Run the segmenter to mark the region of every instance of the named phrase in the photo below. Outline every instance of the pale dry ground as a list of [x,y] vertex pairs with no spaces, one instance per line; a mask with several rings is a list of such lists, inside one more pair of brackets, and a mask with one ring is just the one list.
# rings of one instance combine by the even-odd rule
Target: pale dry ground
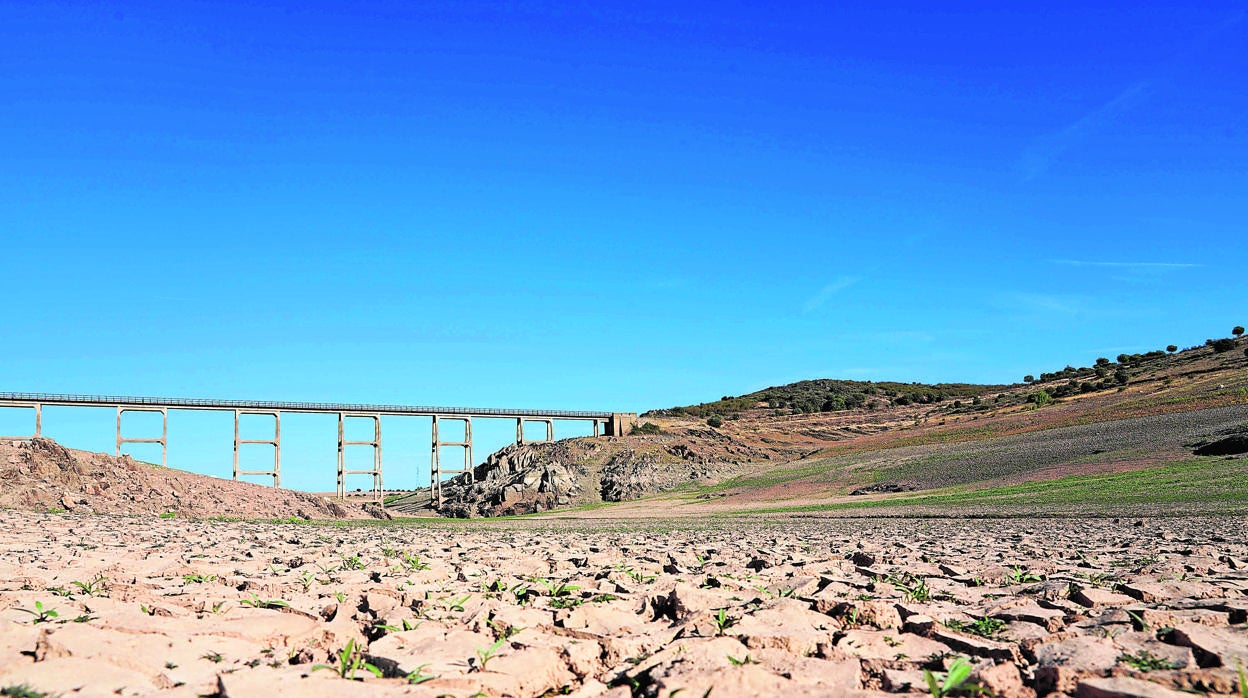
[[[637,521],[455,521],[340,527],[1,511],[0,516],[0,688],[22,684],[66,695],[505,695],[712,696],[753,695],[814,696],[926,691],[922,670],[941,672],[961,655],[975,663],[974,683],[997,695],[1178,696],[1176,691],[1237,692],[1236,662],[1248,663],[1248,524],[1245,518],[933,520],[728,520],[712,523]],[[313,665],[331,662],[349,641],[385,676],[358,669],[355,682]]]

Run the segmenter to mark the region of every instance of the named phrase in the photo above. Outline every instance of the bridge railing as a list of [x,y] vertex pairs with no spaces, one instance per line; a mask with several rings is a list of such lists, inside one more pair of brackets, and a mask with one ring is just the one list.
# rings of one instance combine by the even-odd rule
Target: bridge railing
[[491,416],[510,417],[523,416],[577,419],[609,419],[613,413],[593,411],[505,408],[477,408],[380,404],[237,400],[223,399],[169,398],[137,396],[60,394],[49,393],[0,392],[0,401],[31,403],[51,403],[114,406],[140,406],[181,407],[205,409],[263,409],[320,412],[359,412],[393,414],[434,415]]

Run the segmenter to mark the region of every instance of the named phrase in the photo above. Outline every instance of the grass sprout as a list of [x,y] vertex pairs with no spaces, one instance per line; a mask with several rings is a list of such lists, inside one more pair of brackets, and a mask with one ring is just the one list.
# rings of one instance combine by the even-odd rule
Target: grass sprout
[[958,692],[977,693],[982,693],[984,689],[968,682],[973,671],[973,666],[965,657],[960,657],[951,662],[947,673],[939,675],[925,669],[924,676],[932,698],[943,698]]
[[363,654],[356,645],[354,639],[350,639],[343,648],[337,654],[338,662],[337,666],[321,664],[312,666],[313,671],[325,669],[334,671],[342,678],[350,680],[357,680],[357,673],[362,669],[380,678],[384,674],[378,667],[364,660]]

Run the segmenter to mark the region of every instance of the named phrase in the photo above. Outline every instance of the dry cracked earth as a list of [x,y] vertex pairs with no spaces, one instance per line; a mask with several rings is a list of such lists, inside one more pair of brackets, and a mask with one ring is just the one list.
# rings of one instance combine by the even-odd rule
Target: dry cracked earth
[[1216,693],[1240,695],[1239,664],[1248,665],[1248,523],[1244,518],[926,520],[922,519],[727,521],[684,528],[655,523],[509,522],[333,527],[1,511],[0,521],[0,689],[22,686],[51,695],[275,696],[400,695],[435,696],[815,696],[913,693],[1109,697]]

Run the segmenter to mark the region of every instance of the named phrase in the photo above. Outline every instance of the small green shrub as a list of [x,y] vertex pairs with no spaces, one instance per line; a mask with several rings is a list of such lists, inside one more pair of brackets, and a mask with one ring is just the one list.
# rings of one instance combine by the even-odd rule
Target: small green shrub
[[0,696],[15,698],[48,698],[49,694],[44,692],[38,691],[25,684],[9,686],[0,689]]
[[706,420],[707,425],[713,428],[718,428],[722,426],[723,420],[719,415],[713,415]]
[[1157,657],[1145,649],[1133,654],[1124,654],[1119,657],[1119,660],[1137,670],[1144,672],[1163,670],[1170,670],[1180,668],[1172,662],[1163,658]]
[[634,428],[630,434],[639,435],[657,435],[663,433],[661,428],[656,424],[648,421]]
[[951,619],[945,622],[946,627],[956,631],[972,634],[987,638],[991,638],[1003,630],[1006,626],[1006,622],[993,618],[982,618],[969,623],[965,623],[955,619]]

